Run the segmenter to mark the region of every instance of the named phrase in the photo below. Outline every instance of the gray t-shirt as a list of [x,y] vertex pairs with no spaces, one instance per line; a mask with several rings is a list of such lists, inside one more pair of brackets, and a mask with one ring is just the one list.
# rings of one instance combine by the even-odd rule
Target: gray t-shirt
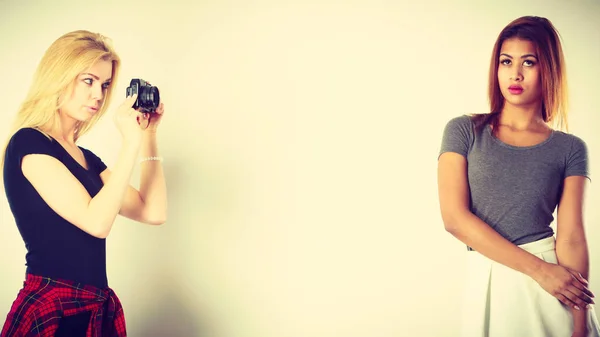
[[553,213],[560,199],[564,178],[570,176],[585,176],[589,179],[587,146],[583,140],[571,134],[553,130],[549,138],[537,145],[525,147],[518,147],[507,144],[493,136],[489,124],[476,133],[472,119],[467,114],[451,119],[445,127],[439,156],[445,152],[455,152],[466,157],[468,165],[468,178],[470,194],[471,211],[512,243],[519,245],[549,237],[554,234],[550,225],[553,220]]

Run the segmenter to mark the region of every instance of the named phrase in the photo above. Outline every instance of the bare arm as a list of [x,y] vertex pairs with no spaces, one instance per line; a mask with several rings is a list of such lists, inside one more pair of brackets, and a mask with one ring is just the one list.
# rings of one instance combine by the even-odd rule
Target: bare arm
[[543,261],[508,241],[470,211],[469,206],[469,194],[467,176],[467,160],[461,155],[450,151],[441,155],[438,164],[438,189],[442,218],[446,230],[461,241],[483,255],[495,261],[532,277],[541,270]]
[[565,304],[572,307],[585,305],[590,302],[593,295],[587,288],[587,282],[562,267],[548,263],[513,244],[504,238],[471,212],[469,208],[469,196],[467,176],[467,163],[465,157],[456,153],[448,152],[441,155],[438,164],[438,183],[440,203],[442,217],[446,230],[458,239],[488,258],[529,276],[539,283],[542,288]]
[[[589,256],[587,243],[584,229],[583,212],[583,202],[586,183],[587,178],[580,176],[574,176],[565,178],[563,192],[558,206],[557,219],[556,251],[558,263],[579,274],[587,280],[589,276]],[[580,310],[572,310],[576,328],[581,328],[586,326],[586,309],[585,307]]]
[[60,216],[89,234],[99,238],[107,238],[115,218],[118,213],[125,195],[137,154],[139,150],[139,145],[130,145],[126,143],[121,150],[113,174],[93,199],[83,186],[59,160],[47,155],[31,154],[24,157],[21,166],[24,175],[48,205]]
[[[140,188],[140,196],[144,199],[147,206],[146,213],[148,218],[153,220],[158,223],[162,223],[166,221],[167,213],[167,194],[165,178],[162,163],[159,161],[145,161],[141,163]],[[159,156],[156,136],[156,132],[151,131],[144,132],[141,154],[142,157],[154,157]]]
[[[151,225],[161,225],[166,221],[167,213],[167,204],[166,185],[162,165],[159,161],[146,161],[141,164],[140,191],[131,186],[127,188],[119,214],[132,220]],[[146,132],[143,137],[141,152],[141,157],[153,157],[158,155],[155,133]],[[108,168],[101,173],[101,177],[103,181],[110,181],[113,174]]]

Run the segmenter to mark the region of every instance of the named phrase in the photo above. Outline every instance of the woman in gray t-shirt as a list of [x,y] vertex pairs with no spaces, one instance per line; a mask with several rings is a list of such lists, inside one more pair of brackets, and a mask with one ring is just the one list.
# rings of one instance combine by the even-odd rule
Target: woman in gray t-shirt
[[[551,22],[544,18],[527,16],[516,19],[503,29],[494,45],[489,82],[490,113],[455,117],[448,122],[444,130],[438,165],[438,180],[441,211],[446,230],[467,245],[468,269],[461,336],[557,336],[600,336],[599,324],[593,307],[594,297],[588,287],[589,259],[583,224],[583,200],[585,184],[590,179],[587,148],[583,139],[555,129],[549,125],[566,126],[564,60],[559,36]],[[550,225],[558,205],[556,236]]]

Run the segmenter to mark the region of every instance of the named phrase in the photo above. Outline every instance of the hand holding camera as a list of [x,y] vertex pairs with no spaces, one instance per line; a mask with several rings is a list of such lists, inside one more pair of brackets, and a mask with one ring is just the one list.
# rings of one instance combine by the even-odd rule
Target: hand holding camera
[[115,116],[115,123],[122,135],[124,143],[137,147],[141,143],[142,133],[143,132],[140,126],[139,120],[143,118],[142,113],[136,110],[132,107],[137,99],[138,96],[135,94],[126,98],[123,104],[118,107]]
[[164,111],[164,107],[162,103],[160,103],[160,94],[157,87],[142,79],[132,79],[129,86],[126,90],[126,96],[130,97],[137,94],[135,101],[133,103],[132,108],[142,113],[138,120],[139,125],[146,130],[155,132]]
[[155,113],[160,103],[160,96],[158,88],[145,81],[142,79],[132,79],[129,86],[126,90],[126,96],[137,95],[137,98],[134,103],[132,107],[137,110],[143,113]]

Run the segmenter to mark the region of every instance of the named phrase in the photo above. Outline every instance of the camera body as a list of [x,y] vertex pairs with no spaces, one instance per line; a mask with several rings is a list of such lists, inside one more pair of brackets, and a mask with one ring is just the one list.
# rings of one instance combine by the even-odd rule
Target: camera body
[[132,107],[135,109],[139,109],[140,112],[149,113],[154,113],[158,107],[160,102],[160,96],[158,88],[145,81],[142,79],[132,79],[129,86],[126,90],[126,96],[128,97],[137,94],[137,98]]

